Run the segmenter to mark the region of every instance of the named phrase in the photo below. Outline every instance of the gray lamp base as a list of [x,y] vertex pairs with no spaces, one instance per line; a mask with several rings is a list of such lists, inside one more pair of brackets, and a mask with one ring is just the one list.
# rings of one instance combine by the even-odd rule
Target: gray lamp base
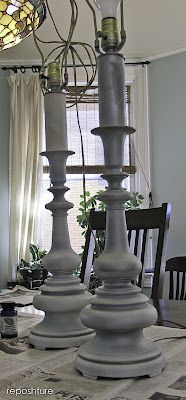
[[[118,335],[109,335],[108,331],[101,334],[97,333],[96,337],[89,342],[84,344],[78,351],[75,364],[78,370],[85,376],[92,379],[95,379],[99,377],[116,378],[127,378],[143,376],[155,376],[160,374],[165,365],[165,363],[161,348],[147,339],[140,333],[136,342],[134,336],[134,342],[132,339],[133,333],[124,334],[118,333]],[[101,351],[101,346],[99,347],[99,340],[101,345],[103,338],[104,334],[104,352]],[[129,346],[129,340],[131,344]],[[118,353],[118,347],[120,351]]]
[[73,331],[68,331],[64,333],[58,332],[54,332],[51,328],[51,332],[46,333],[44,327],[41,326],[41,330],[38,324],[36,332],[33,327],[32,330],[29,336],[29,340],[32,345],[36,348],[41,349],[49,349],[53,348],[56,349],[61,349],[71,347],[78,347],[85,343],[85,341],[88,341],[94,335],[91,330],[87,330],[86,327],[83,331],[82,329],[78,331],[79,330],[72,332]]
[[85,286],[79,283],[79,278],[75,277],[70,278],[56,279],[52,278],[48,278],[45,285],[41,286],[41,294],[35,295],[34,298],[33,304],[36,308],[44,311],[45,313],[44,319],[37,325],[31,329],[29,336],[29,341],[34,347],[42,349],[66,348],[76,346],[78,347],[83,344],[94,336],[93,330],[84,326],[80,319],[80,312],[83,307],[89,303],[91,295],[85,291]]
[[[144,328],[155,323],[157,319],[157,314],[156,309],[147,303],[147,297],[143,295],[138,287],[129,283],[115,283],[107,284],[97,289],[97,295],[92,297],[91,304],[85,307],[81,313],[81,319],[85,326],[96,327],[96,335],[90,341],[86,343],[78,350],[75,362],[75,367],[85,376],[94,379],[98,377],[117,378],[127,378],[143,376],[154,376],[160,374],[165,364],[164,357],[162,353],[162,349],[155,343],[144,336]],[[128,257],[134,260],[134,256],[131,253]],[[109,293],[112,284],[112,294]]]
[[[86,290],[86,286],[80,283],[80,279],[74,274],[75,269],[80,265],[81,259],[73,250],[70,243],[67,219],[67,212],[73,205],[64,198],[65,194],[68,189],[65,185],[66,177],[66,163],[67,157],[74,153],[66,150],[47,151],[41,154],[47,156],[50,166],[50,177],[52,185],[49,190],[54,196],[53,200],[45,207],[52,212],[53,221],[52,238],[52,244],[51,249],[43,259],[42,262],[47,271],[51,272],[52,276],[47,279],[44,285],[40,287],[41,293],[34,296],[33,304],[36,308],[45,312],[44,320],[32,329],[29,336],[29,342],[37,348],[44,349],[65,348],[73,346],[79,346],[93,336],[93,329],[84,326],[80,319],[80,312],[90,301],[91,295]],[[49,120],[55,125],[55,116],[59,115],[56,120],[60,121],[60,111],[60,106],[56,112],[51,113]],[[54,96],[52,94],[51,103]],[[58,104],[58,98],[55,103]],[[49,102],[49,95],[47,95],[48,100]]]

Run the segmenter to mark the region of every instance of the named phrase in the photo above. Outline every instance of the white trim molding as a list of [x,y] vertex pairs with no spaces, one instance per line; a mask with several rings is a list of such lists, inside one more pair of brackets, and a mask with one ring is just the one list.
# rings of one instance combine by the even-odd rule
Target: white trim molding
[[167,52],[152,56],[148,57],[147,60],[147,61],[151,61],[162,58],[178,54],[185,52],[186,52],[186,46],[185,48],[181,48],[181,49],[174,50]]

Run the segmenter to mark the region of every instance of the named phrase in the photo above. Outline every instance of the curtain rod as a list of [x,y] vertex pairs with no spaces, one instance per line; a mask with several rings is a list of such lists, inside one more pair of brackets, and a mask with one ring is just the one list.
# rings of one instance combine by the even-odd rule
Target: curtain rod
[[[39,73],[41,69],[41,66],[39,65],[16,65],[12,66],[4,66],[0,69],[4,71],[11,70],[15,73],[17,73],[18,70],[25,74],[26,70],[32,70],[33,73]],[[151,64],[150,63],[150,61],[143,61],[139,62],[127,62],[124,64],[130,66],[135,65],[142,65],[142,66]],[[87,64],[81,65],[83,64],[77,64],[76,67],[77,68],[91,67],[92,66],[91,64]],[[74,66],[70,64],[66,67],[70,68],[74,68]],[[92,65],[95,67],[95,64]]]

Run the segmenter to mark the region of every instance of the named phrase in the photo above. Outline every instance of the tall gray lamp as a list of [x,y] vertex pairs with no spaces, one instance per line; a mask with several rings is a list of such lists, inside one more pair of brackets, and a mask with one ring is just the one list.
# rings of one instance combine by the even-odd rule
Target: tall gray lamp
[[92,130],[92,134],[100,136],[102,140],[104,149],[105,171],[103,178],[108,181],[108,186],[105,192],[98,197],[106,204],[106,239],[104,251],[94,264],[94,270],[103,282],[103,286],[98,288],[95,295],[91,300],[91,304],[85,307],[81,313],[81,320],[84,325],[97,331],[95,337],[83,345],[78,351],[75,366],[85,376],[92,378],[102,377],[117,378],[126,378],[147,375],[153,376],[160,373],[164,365],[164,358],[160,347],[144,336],[142,329],[156,322],[157,314],[155,308],[148,303],[148,298],[141,293],[141,289],[131,283],[141,271],[141,265],[138,259],[130,253],[128,242],[125,215],[123,204],[132,196],[124,190],[121,185],[126,176],[122,171],[124,142],[127,134],[131,134],[136,130],[125,125],[125,94],[124,57],[118,52],[125,40],[124,30],[121,31],[121,44],[119,42],[116,16],[120,5],[120,0],[94,0],[96,4],[102,11],[102,31],[98,34],[102,41],[101,45],[103,50],[98,59],[99,120],[100,118],[100,126]]

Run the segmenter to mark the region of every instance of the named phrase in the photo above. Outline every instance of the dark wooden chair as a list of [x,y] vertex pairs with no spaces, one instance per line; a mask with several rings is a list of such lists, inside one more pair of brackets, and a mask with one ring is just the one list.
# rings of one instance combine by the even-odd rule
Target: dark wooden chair
[[[166,260],[166,254],[168,230],[171,210],[171,205],[168,203],[163,203],[162,207],[136,210],[130,210],[126,211],[126,220],[127,224],[129,245],[131,250],[136,256],[140,258],[142,265],[142,270],[137,282],[138,286],[143,287],[145,271],[145,263],[147,255],[148,242],[149,233],[151,234],[152,230],[158,231],[156,252],[155,257],[154,268],[148,272],[153,271],[153,280],[151,296],[153,298],[162,298],[164,276]],[[84,250],[82,259],[81,272],[80,274],[81,282],[85,282],[88,286],[92,266],[95,241],[95,233],[99,230],[105,230],[106,222],[106,213],[102,211],[97,211],[93,208],[90,213],[89,222],[89,226],[87,230]]]
[[168,260],[167,259],[166,266],[165,270],[166,272],[166,276],[169,271],[169,299],[180,300],[186,300],[186,278],[185,280],[186,274],[186,256],[181,256],[183,257],[175,257]]

